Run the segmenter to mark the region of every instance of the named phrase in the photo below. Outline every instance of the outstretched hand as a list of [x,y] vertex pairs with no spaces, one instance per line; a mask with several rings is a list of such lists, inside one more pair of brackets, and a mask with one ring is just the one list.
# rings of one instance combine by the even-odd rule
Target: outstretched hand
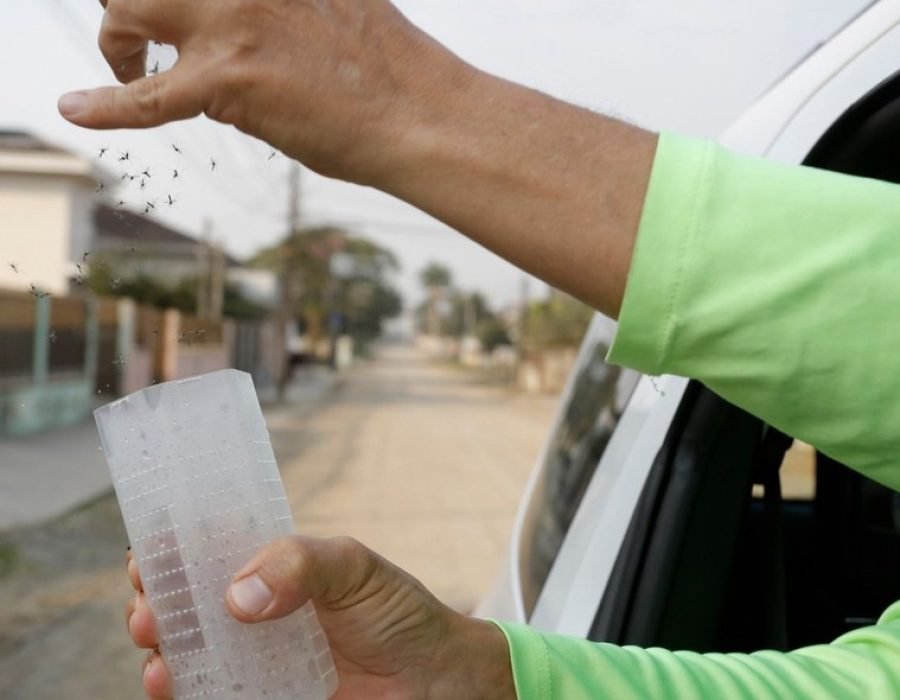
[[[372,180],[372,169],[394,160],[412,111],[421,116],[420,105],[411,106],[418,74],[433,79],[435,70],[462,73],[468,68],[407,21],[388,0],[100,0],[106,9],[99,39],[100,49],[122,86],[68,93],[59,102],[60,113],[75,124],[97,129],[149,127],[204,114],[265,141],[316,170],[348,180]],[[167,73],[146,75],[147,45],[151,40],[176,46],[178,63]]]
[[[323,540],[299,537],[280,539],[262,550],[235,578],[225,598],[229,611],[237,620],[251,624],[279,618],[294,612],[312,598],[331,646],[340,684],[335,700],[444,698],[458,700],[469,698],[506,700],[515,698],[508,648],[502,633],[494,624],[460,616],[439,602],[418,581],[353,540],[343,538]],[[136,646],[152,649],[144,665],[143,684],[149,697],[159,700],[172,698],[171,681],[164,659],[160,654],[153,614],[144,596],[136,563],[129,553],[127,565],[129,577],[137,593],[127,606],[127,627]]]

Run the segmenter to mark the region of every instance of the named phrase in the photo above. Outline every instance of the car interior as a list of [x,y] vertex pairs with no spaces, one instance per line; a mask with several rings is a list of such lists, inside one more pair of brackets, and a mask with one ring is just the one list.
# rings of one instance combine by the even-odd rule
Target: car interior
[[[699,651],[783,650],[832,641],[845,632],[875,623],[883,610],[900,598],[900,496],[823,455],[816,453],[812,497],[782,497],[780,469],[792,440],[693,381],[689,387],[654,465],[589,635],[592,640]],[[810,166],[900,183],[900,72],[859,100],[826,132],[804,163]]]

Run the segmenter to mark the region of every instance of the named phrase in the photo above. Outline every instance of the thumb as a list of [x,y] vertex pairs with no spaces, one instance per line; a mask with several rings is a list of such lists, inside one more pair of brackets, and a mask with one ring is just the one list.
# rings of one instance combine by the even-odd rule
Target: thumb
[[120,87],[106,87],[90,90],[67,93],[60,98],[58,108],[61,115],[73,124],[94,129],[143,128],[157,126],[172,121],[186,119],[199,115],[204,109],[203,97],[198,87],[203,81],[189,79],[187,74],[176,65],[172,70],[160,75],[147,76]]
[[379,559],[367,548],[351,538],[318,539],[295,536],[278,540],[265,547],[236,576],[226,595],[226,601],[232,616],[243,622],[257,622],[281,618],[295,611],[311,600],[324,607],[344,602],[363,588],[377,570]]

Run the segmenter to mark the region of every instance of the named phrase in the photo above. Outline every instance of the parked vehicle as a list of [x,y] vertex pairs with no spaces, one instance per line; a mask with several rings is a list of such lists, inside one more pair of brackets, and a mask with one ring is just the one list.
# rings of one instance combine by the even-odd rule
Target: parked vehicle
[[[598,315],[586,337],[550,437],[537,464],[521,506],[501,577],[478,611],[482,615],[527,622],[540,629],[618,643],[698,650],[748,651],[760,648],[784,649],[832,640],[846,631],[869,624],[900,595],[900,499],[896,494],[818,453],[807,494],[781,494],[780,467],[793,440],[723,400],[698,383],[675,377],[649,378],[604,362],[616,324]],[[900,183],[900,0],[884,0],[872,4],[780,80],[719,141],[740,152]]]

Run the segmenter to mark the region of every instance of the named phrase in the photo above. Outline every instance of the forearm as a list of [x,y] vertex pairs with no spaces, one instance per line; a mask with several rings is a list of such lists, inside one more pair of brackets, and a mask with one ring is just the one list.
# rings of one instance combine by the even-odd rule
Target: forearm
[[392,162],[369,183],[421,208],[516,265],[612,316],[618,315],[655,150],[656,135],[475,70],[438,52],[441,68],[426,72],[435,82],[420,81],[407,120],[400,120],[392,137],[399,146]]
[[591,643],[581,639],[542,634],[521,625],[502,625],[510,641],[518,697],[522,700],[644,700],[674,700],[779,698],[785,700],[848,700],[896,697],[900,689],[900,606],[895,605],[876,626],[855,631],[830,644],[801,649],[790,653],[767,651],[751,654],[702,654]]
[[[59,110],[73,123],[95,128],[147,127],[203,113],[264,140],[323,174],[374,186],[420,207],[503,257],[614,317],[619,311],[657,138],[651,134],[477,71],[408,22],[388,1],[374,0],[272,2],[268,0],[238,0],[213,5],[179,2],[177,14],[162,0],[109,0],[99,41],[108,62],[125,87],[76,92],[62,98]],[[144,76],[143,52],[149,39],[174,44],[180,53],[176,68],[165,74]]]

